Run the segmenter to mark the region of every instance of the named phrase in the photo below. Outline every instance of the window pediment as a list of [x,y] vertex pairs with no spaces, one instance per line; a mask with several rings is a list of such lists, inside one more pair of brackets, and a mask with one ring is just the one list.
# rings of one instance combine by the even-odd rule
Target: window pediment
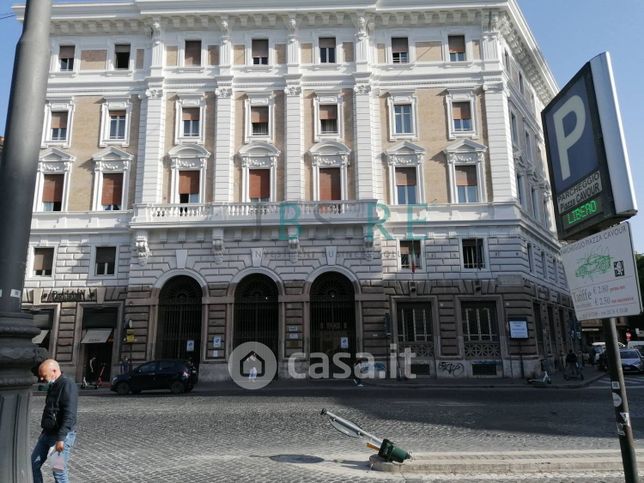
[[349,157],[351,150],[343,143],[332,141],[316,143],[310,150],[309,152],[311,156],[313,166],[327,167],[346,166],[349,164]]
[[76,158],[72,155],[58,148],[52,147],[42,152],[39,158],[39,170],[43,172],[52,173],[59,173],[68,172]]
[[261,167],[271,167],[276,163],[277,159],[281,153],[273,144],[261,141],[255,141],[242,147],[239,152],[239,156],[243,167],[250,167],[254,168]]
[[425,152],[424,148],[408,141],[403,141],[385,152],[386,158],[389,165],[394,166],[415,166],[421,164]]
[[95,161],[95,170],[100,171],[107,171],[120,172],[128,170],[130,162],[134,159],[134,155],[131,154],[115,147],[109,147],[95,154],[92,159]]
[[207,159],[210,157],[210,152],[201,146],[196,144],[191,144],[187,145],[177,145],[168,152],[168,158],[170,158],[172,169],[200,169],[205,167]]
[[483,162],[485,152],[487,151],[487,147],[481,144],[475,142],[468,139],[464,139],[450,145],[444,150],[448,163],[455,164],[474,164]]

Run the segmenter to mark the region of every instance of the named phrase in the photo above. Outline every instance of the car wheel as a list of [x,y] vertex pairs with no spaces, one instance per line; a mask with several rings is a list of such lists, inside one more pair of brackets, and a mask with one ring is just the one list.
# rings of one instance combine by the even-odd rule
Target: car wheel
[[117,394],[121,395],[125,395],[129,394],[130,390],[129,384],[125,382],[121,382],[116,386],[116,390]]
[[180,394],[184,392],[185,391],[185,387],[183,383],[179,381],[175,381],[170,385],[170,389],[173,394]]

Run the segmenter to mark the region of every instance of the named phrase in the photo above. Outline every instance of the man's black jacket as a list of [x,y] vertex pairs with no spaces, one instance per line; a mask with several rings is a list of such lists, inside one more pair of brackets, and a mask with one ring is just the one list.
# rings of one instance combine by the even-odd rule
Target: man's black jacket
[[62,375],[49,387],[46,399],[43,414],[47,412],[56,412],[56,428],[45,432],[48,434],[56,436],[56,441],[64,441],[68,433],[76,429],[78,400],[78,389],[75,383],[67,377]]

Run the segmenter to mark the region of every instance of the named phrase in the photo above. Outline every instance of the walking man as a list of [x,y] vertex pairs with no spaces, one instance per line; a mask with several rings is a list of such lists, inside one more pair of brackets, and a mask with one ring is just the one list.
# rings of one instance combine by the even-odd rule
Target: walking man
[[41,422],[42,431],[31,455],[33,478],[34,483],[42,483],[43,479],[41,471],[41,467],[47,458],[51,447],[63,457],[64,465],[55,464],[52,472],[56,483],[68,483],[67,465],[76,436],[77,409],[78,403],[78,390],[76,384],[62,374],[58,362],[52,359],[48,359],[41,363],[38,371],[40,379],[49,385]]

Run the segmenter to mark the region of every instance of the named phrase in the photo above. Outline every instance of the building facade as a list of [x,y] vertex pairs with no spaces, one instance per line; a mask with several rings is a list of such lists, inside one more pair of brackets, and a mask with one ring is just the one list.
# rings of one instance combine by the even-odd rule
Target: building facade
[[[341,1],[273,0],[265,2],[133,0],[116,4],[58,4],[53,6],[50,71],[23,308],[32,312],[42,331],[37,339],[69,372],[82,379],[92,356],[105,366],[104,378],[115,371],[124,356],[135,362],[164,357],[189,358],[199,364],[201,380],[227,379],[227,361],[233,348],[246,341],[260,341],[272,349],[285,376],[287,358],[297,352],[302,369],[322,354],[368,352],[382,360],[409,347],[416,355],[411,369],[417,374],[432,377],[518,377],[536,372],[542,359],[558,362],[571,342],[572,310],[554,231],[540,111],[556,92],[556,85],[515,1],[467,1],[361,0],[348,7]],[[527,339],[510,338],[509,321],[526,321]]]

